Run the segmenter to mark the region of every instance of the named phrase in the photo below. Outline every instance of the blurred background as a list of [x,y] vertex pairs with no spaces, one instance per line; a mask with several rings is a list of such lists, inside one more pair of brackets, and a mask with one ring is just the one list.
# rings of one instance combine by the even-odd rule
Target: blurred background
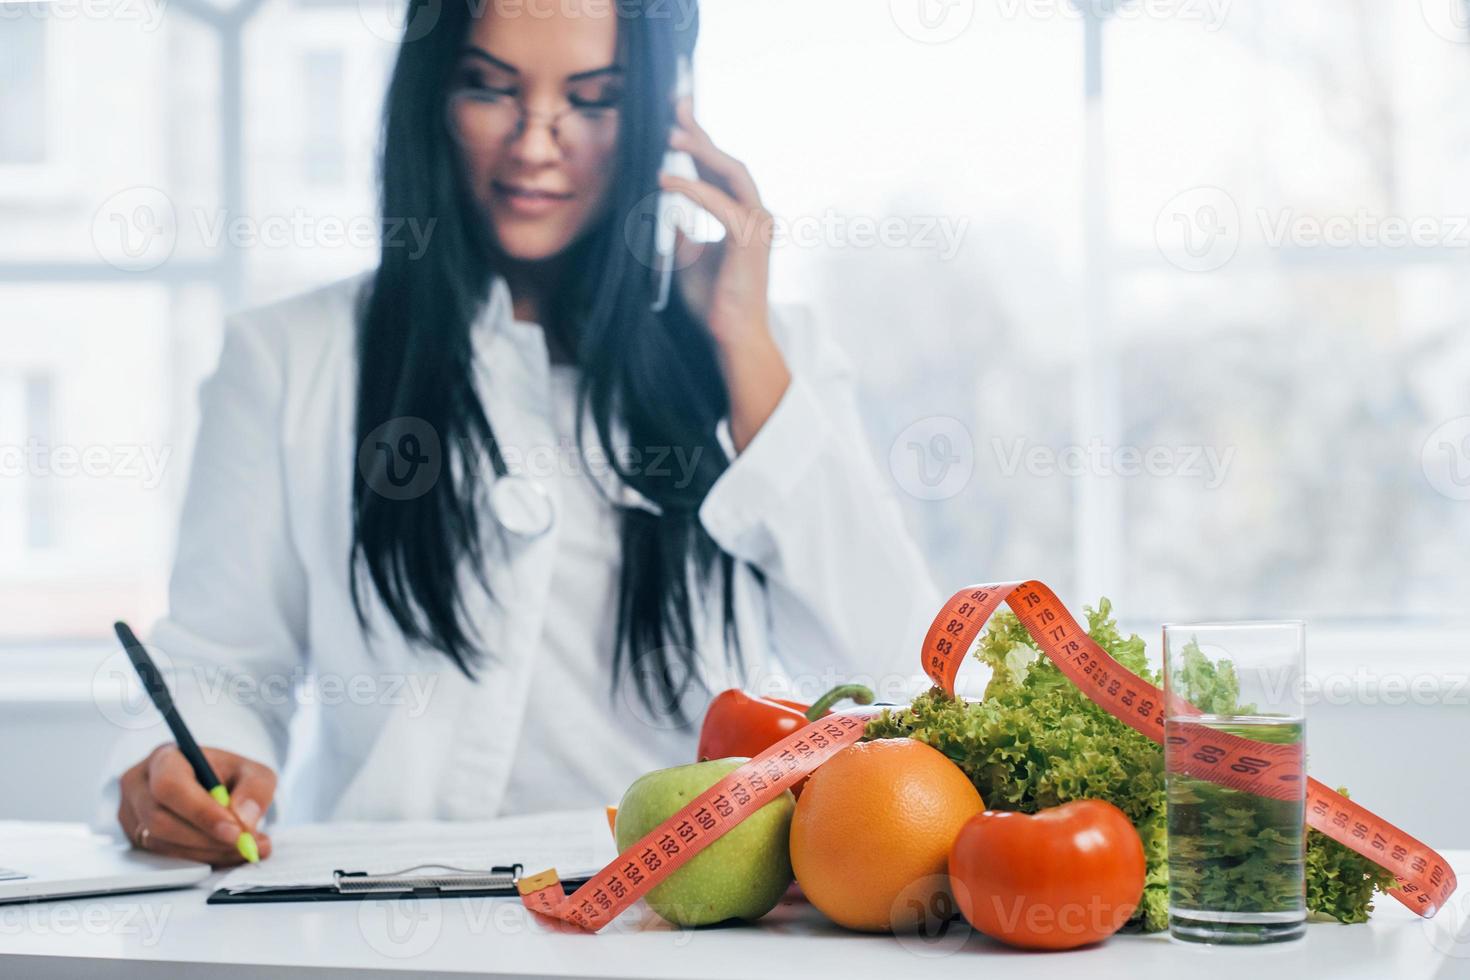
[[[1438,846],[1467,847],[1470,690],[1470,120],[1470,6],[1465,1],[1229,0],[704,0],[695,104],[715,139],[750,166],[779,221],[773,298],[810,305],[856,362],[872,451],[891,477],[943,590],[1013,576],[1045,579],[1076,609],[1105,595],[1156,656],[1161,622],[1202,618],[1307,619],[1312,769]],[[100,670],[114,618],[144,626],[163,613],[175,523],[195,428],[197,387],[218,358],[223,315],[367,269],[375,260],[374,153],[382,92],[403,17],[395,0],[60,0],[0,4],[0,743],[0,817],[86,819],[109,729],[98,702],[118,695],[122,679]]]

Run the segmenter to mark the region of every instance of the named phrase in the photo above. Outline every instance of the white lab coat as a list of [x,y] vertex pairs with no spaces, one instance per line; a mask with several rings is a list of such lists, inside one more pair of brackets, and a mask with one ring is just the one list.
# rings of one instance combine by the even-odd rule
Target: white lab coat
[[[528,705],[527,693],[558,545],[557,527],[538,539],[518,539],[488,571],[495,603],[465,575],[464,602],[496,656],[471,683],[440,654],[407,643],[367,584],[370,641],[360,632],[347,587],[353,466],[357,464],[353,306],[363,276],[230,318],[218,369],[201,388],[201,424],[181,520],[167,613],[144,641],[169,670],[177,702],[201,744],[224,748],[282,769],[297,701],[286,693],[291,682],[314,675],[318,718],[292,753],[301,773],[277,799],[294,820],[469,819],[496,816]],[[764,571],[770,590],[763,595],[749,570],[737,561],[736,620],[755,688],[793,678],[808,695],[850,678],[870,678],[883,685],[916,675],[923,632],[940,601],[919,552],[906,532],[890,478],[874,464],[860,429],[849,362],[799,310],[775,308],[772,330],[793,374],[792,384],[768,422],[712,488],[698,516],[720,547]],[[503,279],[473,329],[483,402],[499,436],[512,447],[552,444],[544,405],[549,359],[540,329],[515,321]],[[161,727],[121,738],[110,771],[117,774],[168,736]],[[723,664],[718,617],[697,621],[704,664]],[[598,717],[563,718],[597,744]],[[114,779],[103,805],[109,821],[116,808]],[[714,677],[712,691],[740,679]],[[647,505],[628,491],[622,502]]]

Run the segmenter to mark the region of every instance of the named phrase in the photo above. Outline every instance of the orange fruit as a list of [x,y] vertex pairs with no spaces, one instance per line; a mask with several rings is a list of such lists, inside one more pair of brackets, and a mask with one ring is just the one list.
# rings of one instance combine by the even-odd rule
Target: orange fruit
[[941,752],[916,740],[898,738],[856,743],[835,755],[812,774],[796,806],[790,830],[791,860],[795,876],[808,900],[835,923],[859,931],[887,931],[913,923],[912,902],[922,903],[922,909],[953,908],[947,875],[948,853],[962,825],[985,808],[980,795],[966,775]]

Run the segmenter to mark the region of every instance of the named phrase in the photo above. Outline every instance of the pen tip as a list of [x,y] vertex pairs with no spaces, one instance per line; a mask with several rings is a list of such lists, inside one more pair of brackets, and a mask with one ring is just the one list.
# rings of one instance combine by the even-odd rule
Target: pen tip
[[249,863],[258,863],[260,859],[257,843],[253,835],[247,832],[242,832],[237,839],[237,848],[242,857]]

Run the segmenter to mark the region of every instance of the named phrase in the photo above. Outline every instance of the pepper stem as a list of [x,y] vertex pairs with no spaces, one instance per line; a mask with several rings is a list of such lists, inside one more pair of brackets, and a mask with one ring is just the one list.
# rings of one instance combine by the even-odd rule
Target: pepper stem
[[869,705],[873,703],[874,694],[870,688],[860,684],[845,684],[835,687],[818,698],[805,712],[806,720],[812,722],[823,716],[838,701],[849,699],[860,705]]

